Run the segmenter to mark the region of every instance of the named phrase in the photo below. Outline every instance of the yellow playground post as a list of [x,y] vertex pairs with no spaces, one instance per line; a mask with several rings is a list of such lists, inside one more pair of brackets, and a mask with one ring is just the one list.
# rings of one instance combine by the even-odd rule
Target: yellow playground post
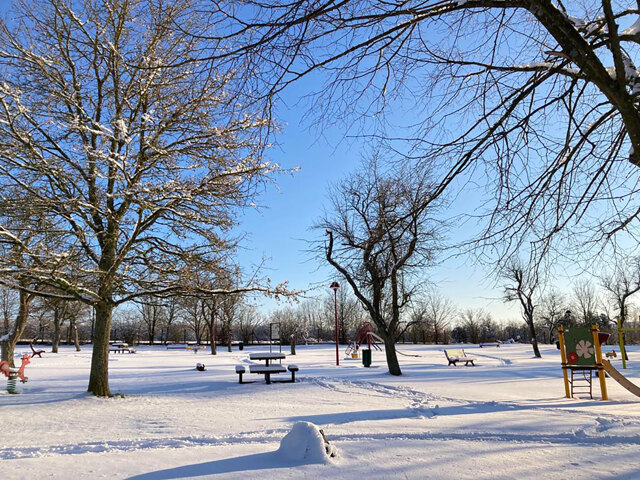
[[598,326],[594,324],[591,328],[594,347],[595,347],[596,363],[597,371],[600,383],[601,392],[602,400],[608,400],[608,396],[607,391],[605,373],[603,367],[602,357],[601,344],[599,340],[599,333]]
[[617,317],[617,325],[618,329],[619,343],[623,369],[626,369],[627,356],[626,352],[626,348],[624,344],[624,333],[627,332],[640,331],[640,328],[636,327],[623,327],[620,317]]
[[571,398],[567,369],[567,362],[565,345],[564,340],[564,329],[561,324],[558,328],[559,339],[559,343],[561,354],[561,361],[565,391],[566,398]]

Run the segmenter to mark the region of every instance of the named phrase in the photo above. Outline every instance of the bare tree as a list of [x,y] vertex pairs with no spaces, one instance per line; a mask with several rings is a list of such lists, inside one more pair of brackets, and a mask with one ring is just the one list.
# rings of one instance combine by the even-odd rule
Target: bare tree
[[426,319],[433,335],[433,341],[436,345],[444,336],[444,331],[449,326],[451,319],[456,315],[456,308],[453,302],[449,299],[444,297],[436,292],[431,292],[426,297],[424,303],[426,314]]
[[[108,396],[108,347],[113,308],[139,296],[166,295],[182,291],[182,281],[190,272],[212,269],[233,245],[227,233],[234,223],[235,213],[253,199],[259,185],[278,168],[263,160],[266,130],[271,125],[258,104],[252,110],[239,92],[247,69],[226,67],[203,57],[206,49],[210,54],[212,45],[185,32],[212,33],[206,23],[212,16],[193,7],[193,1],[169,2],[158,0],[110,0],[103,2],[65,2],[58,0],[15,1],[15,10],[21,21],[0,26],[0,181],[4,192],[16,190],[47,219],[50,226],[42,235],[56,235],[64,240],[56,249],[23,244],[9,229],[0,229],[3,241],[15,243],[35,267],[19,273],[58,291],[60,296],[85,302],[95,307],[94,345],[88,390],[96,395]],[[4,258],[4,282],[15,288],[21,287],[10,259]],[[272,289],[247,285],[241,289]]]
[[[12,266],[11,270],[14,275],[13,285],[10,289],[17,291],[17,308],[15,308],[15,320],[8,324],[8,331],[0,337],[1,359],[9,362],[14,367],[14,354],[15,346],[26,328],[31,305],[35,297],[33,290],[38,286],[37,282],[22,273],[39,263],[25,255],[25,250],[34,247],[38,248],[46,244],[39,232],[39,228],[45,225],[39,212],[33,209],[31,205],[19,205],[22,196],[13,189],[8,189],[0,198],[0,216],[4,218],[0,226],[0,262],[6,261]],[[5,326],[7,325],[8,306],[4,306]],[[1,233],[12,231],[8,238]],[[11,213],[13,217],[7,218],[6,213]],[[4,277],[0,276],[0,281]]]
[[327,326],[329,316],[326,312],[326,302],[322,302],[318,299],[308,299],[301,302],[297,309],[298,314],[301,318],[301,321],[305,322],[309,327],[309,336],[319,342],[322,336],[322,332]]
[[535,356],[541,359],[541,354],[539,350],[537,336],[535,326],[535,312],[536,304],[534,298],[538,293],[539,281],[537,270],[534,268],[527,268],[517,261],[513,261],[502,271],[502,277],[507,283],[504,288],[504,297],[507,302],[517,301],[520,305],[523,318],[529,329],[529,334]]
[[189,327],[189,329],[193,332],[197,344],[201,343],[207,331],[206,327],[207,325],[205,314],[205,312],[202,307],[204,302],[199,296],[190,296],[186,297],[182,297],[180,301],[180,316],[183,324]]
[[30,305],[35,297],[24,290],[20,290],[18,294],[18,308],[15,320],[8,333],[0,337],[0,342],[1,354],[0,359],[9,362],[11,366],[14,366],[14,354],[15,346],[26,326],[29,316]]
[[[210,344],[211,354],[216,356],[218,339],[226,342],[230,352],[232,339],[231,330],[236,308],[241,296],[222,294],[213,295],[205,294],[196,294],[194,298],[198,299],[202,317],[207,329]],[[241,271],[237,265],[231,265],[220,263],[215,271],[201,272],[190,277],[192,282],[198,287],[203,287],[207,290],[212,290],[215,286],[220,290],[229,291],[242,283]]]
[[556,290],[552,290],[541,298],[540,304],[538,309],[539,323],[545,333],[545,336],[548,343],[552,342],[557,328],[563,315],[566,311],[566,301],[563,295]]
[[640,291],[640,259],[636,258],[629,260],[626,259],[622,262],[618,262],[610,274],[600,277],[600,281],[601,285],[612,298],[615,302],[620,320],[622,326],[628,317],[627,312],[627,302],[630,296]]
[[409,331],[410,338],[414,343],[421,342],[426,344],[428,340],[431,340],[430,330],[428,322],[427,322],[426,307],[422,301],[414,301],[408,314],[410,326],[407,330]]
[[178,315],[179,306],[177,297],[171,296],[164,300],[165,317],[163,322],[164,330],[162,334],[162,340],[165,345],[168,340],[170,330],[172,326]]
[[[298,0],[279,2],[249,0],[250,8],[230,10],[223,38],[236,37],[238,44],[228,55],[254,54],[266,63],[262,79],[270,92],[277,91],[305,76],[326,73],[324,87],[316,90],[311,109],[329,124],[341,119],[360,133],[392,142],[412,159],[426,158],[438,161],[442,171],[434,196],[464,183],[455,179],[471,178],[489,189],[492,200],[486,212],[486,230],[476,238],[480,246],[499,246],[498,255],[507,260],[531,241],[542,243],[535,252],[546,255],[554,238],[564,242],[563,251],[574,245],[576,255],[586,254],[585,238],[598,245],[610,241],[640,216],[635,200],[640,192],[640,121],[637,46],[640,40],[636,2],[523,0],[393,0],[389,1],[357,0],[345,2]],[[404,124],[397,118],[394,108],[415,105]]]
[[617,262],[613,271],[607,276],[601,276],[600,281],[602,286],[615,303],[620,321],[620,323],[623,327],[628,317],[628,301],[631,296],[640,290],[640,259],[634,258],[629,261]]
[[118,308],[114,313],[114,321],[112,325],[112,335],[114,339],[135,345],[140,336],[142,329],[142,325],[139,312],[135,309],[127,308]]
[[255,330],[261,321],[259,316],[254,307],[242,305],[237,314],[238,322],[238,332],[243,343],[248,344],[253,341]]
[[596,311],[599,303],[600,303],[594,286],[592,282],[584,279],[579,279],[573,286],[573,296],[583,325],[587,326],[597,322],[597,315]]
[[468,308],[461,312],[460,311],[459,320],[462,326],[466,331],[467,335],[467,340],[471,343],[480,343],[480,328],[483,318],[486,318],[486,312],[481,309],[476,309]]
[[363,165],[359,173],[353,174],[340,184],[332,193],[332,214],[328,214],[315,226],[326,231],[329,238],[324,251],[326,259],[343,277],[367,311],[384,342],[388,368],[391,375],[402,375],[395,348],[395,343],[401,333],[401,312],[408,304],[416,288],[413,276],[431,262],[436,241],[436,234],[429,220],[435,204],[431,204],[431,186],[425,173],[414,169],[405,169],[401,164],[385,173],[375,157]]
[[[339,288],[336,293],[335,298],[337,302],[338,330],[338,335],[339,343],[346,344],[350,333],[352,333],[360,327],[363,322],[366,315],[360,302],[353,294],[349,288]],[[329,290],[324,298],[322,312],[327,330],[332,332],[335,328],[335,312],[334,293]],[[311,329],[312,323],[308,323]],[[297,309],[300,316],[300,309]]]
[[5,287],[0,287],[0,314],[2,317],[2,335],[6,334],[10,332],[12,322],[15,317],[18,300],[16,291]]
[[145,325],[147,332],[147,338],[150,346],[154,344],[157,330],[163,324],[165,317],[164,306],[161,299],[151,298],[145,298],[137,300],[143,323]]
[[49,298],[45,298],[43,302],[43,307],[52,318],[53,327],[52,340],[52,353],[58,353],[59,349],[59,345],[62,338],[62,327],[65,320],[67,320],[67,312],[72,302],[63,299]]
[[232,344],[234,336],[234,324],[236,320],[237,314],[242,302],[242,295],[225,295],[223,300],[221,312],[222,314],[222,335],[223,341],[227,346],[227,351],[232,352]]
[[224,297],[220,295],[213,295],[201,301],[202,314],[207,326],[210,345],[210,353],[213,355],[217,355],[218,329],[222,314],[222,305],[224,301]]

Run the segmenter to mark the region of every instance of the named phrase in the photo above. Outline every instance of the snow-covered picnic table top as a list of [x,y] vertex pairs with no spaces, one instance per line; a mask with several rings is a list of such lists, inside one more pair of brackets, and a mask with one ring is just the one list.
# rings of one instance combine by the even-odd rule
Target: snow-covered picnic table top
[[279,352],[256,352],[249,355],[250,360],[263,360],[282,359],[286,359],[286,354]]

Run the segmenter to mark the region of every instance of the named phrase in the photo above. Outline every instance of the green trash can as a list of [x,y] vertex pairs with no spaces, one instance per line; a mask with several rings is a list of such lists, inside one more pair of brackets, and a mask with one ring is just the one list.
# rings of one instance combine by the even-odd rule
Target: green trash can
[[238,345],[239,350],[242,351],[244,348],[244,344],[243,342],[239,342]]
[[364,367],[370,367],[372,362],[372,354],[371,349],[363,349],[362,352],[362,360]]

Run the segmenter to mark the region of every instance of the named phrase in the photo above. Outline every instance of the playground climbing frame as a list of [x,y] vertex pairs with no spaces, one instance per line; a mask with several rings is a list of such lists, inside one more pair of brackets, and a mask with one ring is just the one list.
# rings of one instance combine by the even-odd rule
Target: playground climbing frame
[[571,398],[573,384],[570,385],[568,370],[596,370],[600,386],[602,400],[608,400],[608,398],[605,375],[602,358],[601,341],[607,340],[600,337],[597,325],[593,325],[590,327],[575,327],[565,331],[563,327],[559,325],[558,329],[565,394],[566,398]]

